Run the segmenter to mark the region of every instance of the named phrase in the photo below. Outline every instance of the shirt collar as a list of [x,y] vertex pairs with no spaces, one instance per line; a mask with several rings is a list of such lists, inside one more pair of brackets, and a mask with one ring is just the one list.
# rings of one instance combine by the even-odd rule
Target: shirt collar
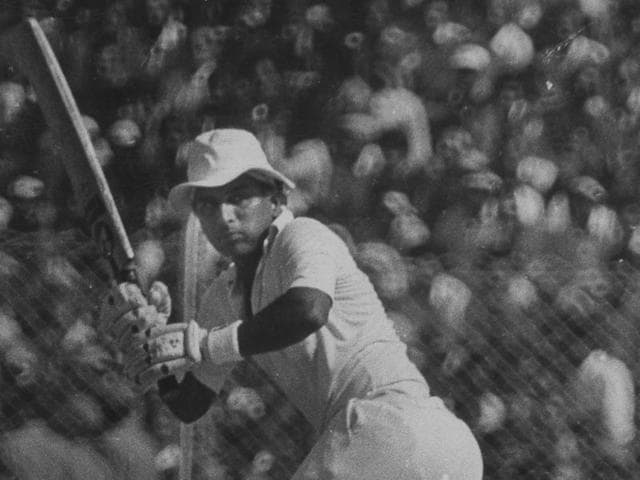
[[272,223],[269,228],[269,231],[263,243],[263,252],[266,252],[279,232],[289,223],[294,220],[294,215],[287,207],[283,206],[281,212]]

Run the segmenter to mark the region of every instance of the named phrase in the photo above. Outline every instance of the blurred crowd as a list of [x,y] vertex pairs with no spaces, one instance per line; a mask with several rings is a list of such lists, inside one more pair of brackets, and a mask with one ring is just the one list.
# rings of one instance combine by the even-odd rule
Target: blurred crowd
[[[166,192],[184,178],[189,143],[201,130],[236,126],[256,133],[273,165],[297,182],[288,202],[295,214],[317,217],[343,238],[379,293],[410,355],[436,393],[475,430],[485,455],[486,479],[636,479],[640,470],[636,412],[640,326],[640,69],[640,3],[633,0],[111,0],[1,0],[0,28],[7,29],[23,15],[38,18],[63,68],[135,248],[142,283],[161,278],[175,291],[182,221],[167,207]],[[117,354],[101,343],[94,328],[97,303],[106,279],[97,256],[81,233],[81,223],[60,158],[60,141],[46,127],[28,79],[6,61],[0,63],[0,397],[0,478],[160,478],[176,478],[178,426],[152,393],[140,399],[117,371]],[[194,475],[199,478],[285,479],[308,448],[308,426],[259,373],[244,365],[197,433]],[[58,473],[37,453],[49,449],[49,458],[77,458]],[[31,465],[32,476],[15,472]]]

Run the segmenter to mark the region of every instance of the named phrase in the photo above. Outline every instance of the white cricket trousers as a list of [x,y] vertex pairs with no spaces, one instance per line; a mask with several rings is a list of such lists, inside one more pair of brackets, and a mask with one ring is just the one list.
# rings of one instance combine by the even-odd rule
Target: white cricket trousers
[[425,386],[408,380],[371,393],[364,398],[352,398],[346,406],[334,416],[310,452],[294,475],[291,480],[477,480],[482,478],[483,464],[479,445],[467,425],[447,409],[439,397],[430,397]]

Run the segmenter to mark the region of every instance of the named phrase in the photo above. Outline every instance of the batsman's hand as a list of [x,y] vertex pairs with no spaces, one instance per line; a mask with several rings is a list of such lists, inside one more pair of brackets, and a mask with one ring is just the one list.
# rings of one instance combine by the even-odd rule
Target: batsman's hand
[[132,283],[122,283],[111,289],[104,297],[101,303],[99,317],[98,332],[116,345],[119,350],[126,353],[134,340],[134,336],[149,330],[150,328],[165,325],[171,313],[171,298],[167,287],[164,283],[155,281],[150,288],[146,299],[138,286]]

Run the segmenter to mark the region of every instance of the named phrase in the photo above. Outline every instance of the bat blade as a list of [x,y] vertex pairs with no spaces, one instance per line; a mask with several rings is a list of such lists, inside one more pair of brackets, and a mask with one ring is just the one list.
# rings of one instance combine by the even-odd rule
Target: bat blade
[[119,282],[130,281],[137,282],[133,251],[106,179],[98,160],[90,138],[65,77],[45,34],[35,19],[29,18],[0,35],[0,50],[6,60],[28,78],[35,91],[38,103],[48,125],[61,144],[64,166],[68,174],[76,201],[84,218],[85,229],[111,267],[113,279]]

